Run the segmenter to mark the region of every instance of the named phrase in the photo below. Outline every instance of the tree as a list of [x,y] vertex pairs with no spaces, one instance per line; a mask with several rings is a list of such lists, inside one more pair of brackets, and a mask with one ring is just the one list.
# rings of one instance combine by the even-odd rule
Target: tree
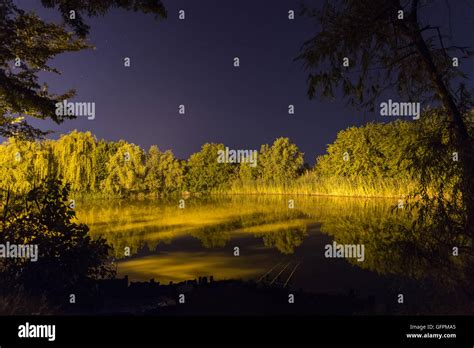
[[2,258],[0,265],[0,278],[3,290],[16,292],[20,287],[33,295],[46,295],[50,302],[64,304],[67,296],[71,293],[91,292],[90,280],[100,278],[112,277],[115,273],[108,255],[110,248],[102,237],[93,241],[88,234],[88,226],[74,222],[75,212],[69,206],[69,186],[55,179],[48,179],[39,186],[31,190],[25,195],[8,194],[5,204],[2,208],[0,219],[1,232],[0,241],[4,245],[7,241],[12,245],[37,245],[38,249],[37,260],[33,261],[25,258]]
[[262,145],[258,159],[258,167],[260,171],[260,176],[265,182],[280,185],[286,184],[296,179],[301,172],[303,164],[303,153],[301,153],[296,145],[290,142],[289,138],[284,138],[282,137],[275,140],[272,146]]
[[[12,156],[8,155],[9,145],[1,148],[2,190],[6,174],[6,191],[1,192],[6,201],[0,206],[1,242],[7,241],[20,245],[31,242],[39,245],[40,255],[38,262],[25,263],[24,259],[8,258],[0,261],[0,277],[3,290],[15,291],[17,286],[22,286],[32,293],[45,293],[50,300],[63,303],[66,294],[90,290],[90,279],[113,276],[115,272],[108,261],[109,248],[104,239],[91,240],[86,225],[73,223],[74,212],[70,210],[68,199],[69,187],[56,180],[50,148],[37,152],[37,142],[24,145],[30,148],[24,154],[37,156],[31,161],[18,161],[17,153]],[[0,4],[0,135],[18,140],[39,138],[48,133],[31,126],[26,120],[27,116],[40,119],[49,119],[58,124],[75,116],[56,113],[56,103],[74,96],[74,89],[59,95],[49,93],[47,84],[39,85],[38,76],[39,71],[59,73],[58,70],[48,65],[48,61],[61,53],[78,51],[88,48],[85,39],[89,27],[84,23],[82,15],[92,16],[105,14],[110,8],[117,7],[149,13],[162,17],[166,17],[166,12],[160,0],[106,0],[102,1],[88,0],[42,0],[42,4],[51,8],[58,8],[65,21],[63,25],[43,22],[37,15],[23,11],[11,0],[2,0]],[[12,159],[24,166],[22,175],[39,174],[35,179],[43,179],[47,172],[49,177],[47,181],[29,191],[27,195],[13,193],[9,188],[16,173],[12,171]],[[112,166],[113,174],[122,180],[124,172]],[[76,36],[66,29],[67,24],[75,30]],[[82,168],[75,177],[83,176]],[[23,185],[29,178],[20,178]],[[130,179],[127,170],[124,179]]]
[[111,156],[107,164],[107,176],[103,184],[103,189],[107,192],[117,194],[125,194],[140,191],[143,187],[143,179],[145,171],[144,160],[144,152],[139,146],[122,141],[116,152],[113,156]]
[[[421,151],[429,150],[418,146],[415,133],[419,130],[416,123],[398,120],[390,123],[369,123],[363,126],[344,129],[338,133],[335,141],[328,145],[326,154],[317,158],[315,169],[317,174],[328,177],[335,176],[341,176],[351,178],[356,178],[360,177],[370,179],[374,178],[383,179],[389,178],[396,179],[406,179],[410,177],[409,167],[414,164],[405,156],[411,147],[416,147]],[[426,123],[423,118],[421,122]]]
[[[253,166],[249,163],[245,162],[241,162],[239,166],[238,173],[238,178],[242,183],[251,182],[255,181],[257,179],[258,175],[258,170],[257,166]],[[258,157],[257,160],[258,162]]]
[[74,38],[73,34],[67,32],[64,27],[43,22],[39,17],[34,14],[25,12],[17,8],[11,0],[5,0],[0,5],[0,76],[0,135],[7,137],[12,136],[25,137],[30,139],[44,135],[45,133],[29,125],[25,120],[26,115],[42,119],[49,118],[58,124],[70,116],[56,115],[55,110],[55,105],[58,101],[72,97],[74,93],[73,89],[60,96],[49,94],[47,85],[40,86],[37,75],[38,71],[59,72],[46,63],[56,55],[63,52],[78,51],[88,47],[84,40]]
[[[48,65],[48,61],[60,54],[66,52],[76,52],[90,47],[85,40],[89,28],[83,19],[83,15],[92,16],[103,15],[111,8],[121,8],[155,14],[156,17],[166,17],[166,11],[160,0],[106,0],[102,1],[88,0],[42,0],[42,4],[49,8],[57,8],[66,23],[61,25],[45,22],[35,14],[23,11],[11,0],[0,1],[0,135],[6,137],[12,136],[30,139],[41,137],[48,133],[31,126],[26,120],[27,116],[40,119],[49,119],[58,124],[75,116],[57,114],[55,104],[63,100],[73,97],[76,92],[72,89],[59,95],[49,93],[47,84],[40,85],[37,74],[41,71],[59,74],[58,70]],[[68,26],[73,28],[76,34],[67,30]],[[74,16],[70,15],[74,10]]]
[[118,143],[112,142],[108,142],[102,139],[97,142],[93,156],[95,160],[94,166],[95,174],[96,178],[94,191],[99,191],[107,177],[107,164],[111,156],[116,153],[118,147]]
[[95,189],[96,178],[95,155],[97,139],[89,132],[79,132],[75,130],[66,135],[62,135],[58,141],[54,142],[54,153],[57,163],[59,176],[66,182],[70,184],[73,191],[87,192],[91,192]]
[[[460,162],[450,164],[461,168],[460,184],[455,186],[454,198],[461,192],[466,216],[465,229],[474,234],[474,149],[472,134],[466,117],[473,104],[462,80],[464,76],[461,70],[451,62],[455,54],[458,59],[470,58],[474,53],[466,47],[446,44],[440,27],[422,23],[419,17],[419,12],[428,6],[421,6],[419,0],[414,0],[402,2],[398,0],[345,0],[337,2],[326,0],[319,9],[304,8],[305,13],[315,18],[320,27],[320,31],[304,44],[297,59],[302,61],[309,73],[308,80],[308,93],[311,99],[317,95],[333,97],[338,86],[342,87],[343,95],[354,105],[365,107],[373,110],[376,100],[388,91],[395,92],[410,101],[427,102],[439,102],[445,113],[449,116],[450,142],[459,154]],[[418,194],[427,203],[430,198],[422,186]],[[344,58],[349,58],[349,66],[343,66]],[[419,172],[428,173],[427,169],[419,167]]]
[[[77,0],[73,1],[67,0],[40,0],[44,7],[58,9],[63,20],[68,26],[72,27],[77,35],[81,37],[86,37],[89,33],[89,26],[84,22],[83,17],[85,15],[90,17],[93,16],[105,15],[111,8],[120,8],[131,11],[142,12],[148,14],[154,14],[156,18],[167,18],[167,12],[161,0],[103,0],[99,1],[93,0]],[[71,18],[71,11],[74,11],[74,18]]]
[[25,193],[47,178],[50,174],[55,172],[56,164],[52,152],[52,142],[48,141],[42,142],[32,142],[14,138],[9,138],[8,141],[0,145],[0,168],[2,175],[0,178],[0,190],[18,193]]
[[146,166],[145,185],[148,191],[157,194],[168,194],[179,191],[182,187],[184,178],[184,172],[181,163],[176,159],[171,151],[161,152],[160,151],[157,146],[153,145],[149,149],[146,160]]
[[223,144],[207,143],[202,146],[202,147],[200,152],[192,154],[188,160],[187,167],[187,186],[188,190],[194,193],[209,193],[214,189],[221,188],[230,184],[231,178],[234,172],[234,166],[229,163],[218,163],[218,151],[224,151],[225,148]]

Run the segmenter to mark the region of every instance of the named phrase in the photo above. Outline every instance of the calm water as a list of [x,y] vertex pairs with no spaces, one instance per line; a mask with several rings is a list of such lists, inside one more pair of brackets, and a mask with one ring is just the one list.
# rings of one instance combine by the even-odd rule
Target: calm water
[[[460,258],[452,259],[446,245],[438,245],[425,233],[422,239],[409,229],[414,219],[402,211],[393,210],[395,200],[295,196],[231,196],[214,198],[190,198],[185,200],[185,208],[180,210],[178,200],[100,200],[77,203],[78,220],[89,225],[93,236],[103,236],[113,245],[118,264],[118,276],[128,275],[131,281],[153,279],[162,283],[175,282],[213,275],[215,279],[254,279],[281,286],[319,293],[340,294],[354,293],[362,297],[373,297],[379,306],[396,305],[397,294],[403,293],[408,306],[424,307],[425,302],[429,312],[452,313],[472,311],[462,299],[462,304],[456,304],[462,297],[458,278],[453,276],[463,272],[465,265]],[[361,263],[354,258],[325,258],[325,246],[334,242],[341,244],[364,244],[365,258]],[[434,262],[429,258],[434,254],[438,259],[444,255],[443,262]],[[289,208],[289,199],[294,199],[294,209]],[[132,256],[123,256],[127,246]],[[237,246],[240,256],[233,255]]]

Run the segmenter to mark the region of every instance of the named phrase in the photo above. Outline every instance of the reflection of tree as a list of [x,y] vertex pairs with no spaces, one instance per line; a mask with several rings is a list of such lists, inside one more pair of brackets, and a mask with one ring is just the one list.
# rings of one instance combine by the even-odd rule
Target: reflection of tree
[[307,235],[307,231],[306,224],[304,224],[299,227],[294,227],[281,229],[276,231],[262,234],[257,234],[257,236],[262,236],[263,242],[266,247],[274,247],[282,253],[285,254],[292,254],[295,252],[295,248],[299,246]]
[[193,237],[198,238],[201,242],[203,247],[208,248],[215,248],[224,247],[231,238],[231,233],[228,231],[235,229],[236,222],[233,223],[221,224],[210,226],[206,226],[198,230],[191,233]]
[[236,231],[242,229],[248,229],[252,232],[274,224],[279,224],[285,226],[294,225],[294,221],[300,219],[307,219],[308,215],[299,211],[287,209],[285,201],[275,204],[274,200],[262,202],[260,198],[242,200],[238,197],[231,200],[220,197],[213,199],[209,197],[204,197],[199,199],[191,199],[186,202],[187,209],[178,209],[175,200],[160,199],[159,201],[153,200],[117,200],[110,204],[79,202],[79,220],[91,226],[92,235],[106,237],[108,241],[114,248],[115,257],[120,258],[124,257],[124,248],[129,246],[131,255],[136,254],[143,244],[147,244],[150,250],[155,250],[159,243],[170,243],[177,237],[190,235],[202,241],[202,245],[206,248],[216,248],[225,246]]
[[[365,244],[365,262],[350,261],[356,265],[383,274],[391,274],[429,282],[448,291],[458,288],[469,294],[472,284],[470,277],[470,269],[473,264],[472,249],[472,240],[461,234],[454,235],[437,229],[433,229],[428,225],[418,225],[417,215],[399,211],[395,212],[366,209],[361,209],[358,214],[353,214],[349,216],[341,216],[333,215],[322,225],[322,230],[332,235],[338,243],[349,244]],[[459,248],[459,256],[453,256],[453,247]]]
[[296,219],[303,219],[308,217],[307,214],[297,210],[279,209],[277,210],[268,210],[260,212],[250,214],[242,215],[240,218],[242,227],[250,227],[263,225],[267,224],[271,224],[277,222],[283,223],[292,221]]

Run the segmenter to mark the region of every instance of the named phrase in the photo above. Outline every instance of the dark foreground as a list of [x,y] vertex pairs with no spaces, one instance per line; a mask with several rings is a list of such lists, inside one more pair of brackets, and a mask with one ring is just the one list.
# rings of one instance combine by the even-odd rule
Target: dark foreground
[[302,290],[295,291],[279,286],[270,285],[262,282],[233,280],[224,280],[216,281],[212,278],[203,277],[198,279],[164,285],[152,280],[148,282],[130,282],[125,278],[102,281],[97,284],[97,296],[89,297],[87,300],[68,305],[64,314],[91,314],[108,315],[112,314],[157,315],[179,316],[184,315],[284,315],[288,314],[315,315],[346,315],[375,313],[374,297],[362,298],[352,291],[346,294],[307,293]]

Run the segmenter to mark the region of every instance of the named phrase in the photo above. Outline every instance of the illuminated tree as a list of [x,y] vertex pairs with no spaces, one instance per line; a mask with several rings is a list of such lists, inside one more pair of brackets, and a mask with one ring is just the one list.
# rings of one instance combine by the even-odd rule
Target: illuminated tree
[[273,146],[262,145],[258,158],[258,164],[257,166],[260,173],[260,178],[267,182],[281,185],[289,183],[297,178],[297,177],[301,172],[303,164],[303,153],[300,152],[295,144],[291,143],[288,138],[277,138],[272,145]]
[[151,146],[147,155],[146,162],[146,166],[145,185],[148,191],[157,194],[169,194],[181,190],[184,178],[184,172],[183,167],[180,162],[176,159],[171,151],[161,152],[160,151],[157,146]]
[[84,192],[93,191],[95,187],[96,177],[95,159],[94,158],[96,146],[96,138],[89,132],[80,132],[74,131],[66,135],[62,135],[58,141],[54,143],[54,154],[58,164],[58,172],[61,178],[66,182],[70,183],[72,190]]
[[[472,99],[464,84],[464,75],[458,64],[454,64],[454,57],[459,61],[472,57],[473,53],[469,48],[445,42],[447,36],[442,33],[443,27],[429,24],[429,19],[421,21],[420,14],[431,6],[440,3],[434,1],[422,6],[420,0],[354,0],[332,1],[326,0],[316,8],[304,7],[304,12],[317,21],[319,30],[313,37],[305,42],[297,59],[303,63],[308,72],[308,94],[310,98],[320,95],[324,97],[335,97],[338,87],[349,103],[374,110],[376,101],[391,92],[409,101],[425,104],[434,103],[442,108],[447,117],[450,144],[459,154],[459,162],[451,161],[450,166],[459,168],[448,171],[456,175],[460,172],[458,185],[451,186],[454,192],[446,192],[443,185],[438,186],[438,199],[436,204],[444,207],[437,213],[439,217],[456,215],[459,208],[465,213],[464,229],[474,235],[474,146],[472,127],[467,116],[473,104]],[[434,149],[424,154],[414,153],[406,154],[418,159],[417,173],[423,176],[420,188],[415,194],[428,206],[433,202],[426,188],[426,184],[432,183],[440,173],[446,173],[446,168],[439,166],[436,160],[444,150],[443,145],[433,140]],[[444,199],[446,194],[454,198],[461,197],[460,208],[457,202],[454,210]],[[443,218],[439,223],[441,227],[449,223]]]
[[225,148],[223,144],[207,143],[202,146],[201,151],[193,154],[190,157],[187,164],[187,172],[186,177],[188,190],[197,193],[208,193],[217,188],[224,187],[230,183],[232,175],[234,171],[233,165],[229,163],[218,163],[218,152],[219,150],[223,151]]
[[109,193],[124,194],[133,192],[137,192],[143,189],[143,178],[145,173],[144,158],[144,152],[139,146],[122,141],[116,152],[113,156],[111,156],[107,164],[107,176],[103,184],[103,189]]

